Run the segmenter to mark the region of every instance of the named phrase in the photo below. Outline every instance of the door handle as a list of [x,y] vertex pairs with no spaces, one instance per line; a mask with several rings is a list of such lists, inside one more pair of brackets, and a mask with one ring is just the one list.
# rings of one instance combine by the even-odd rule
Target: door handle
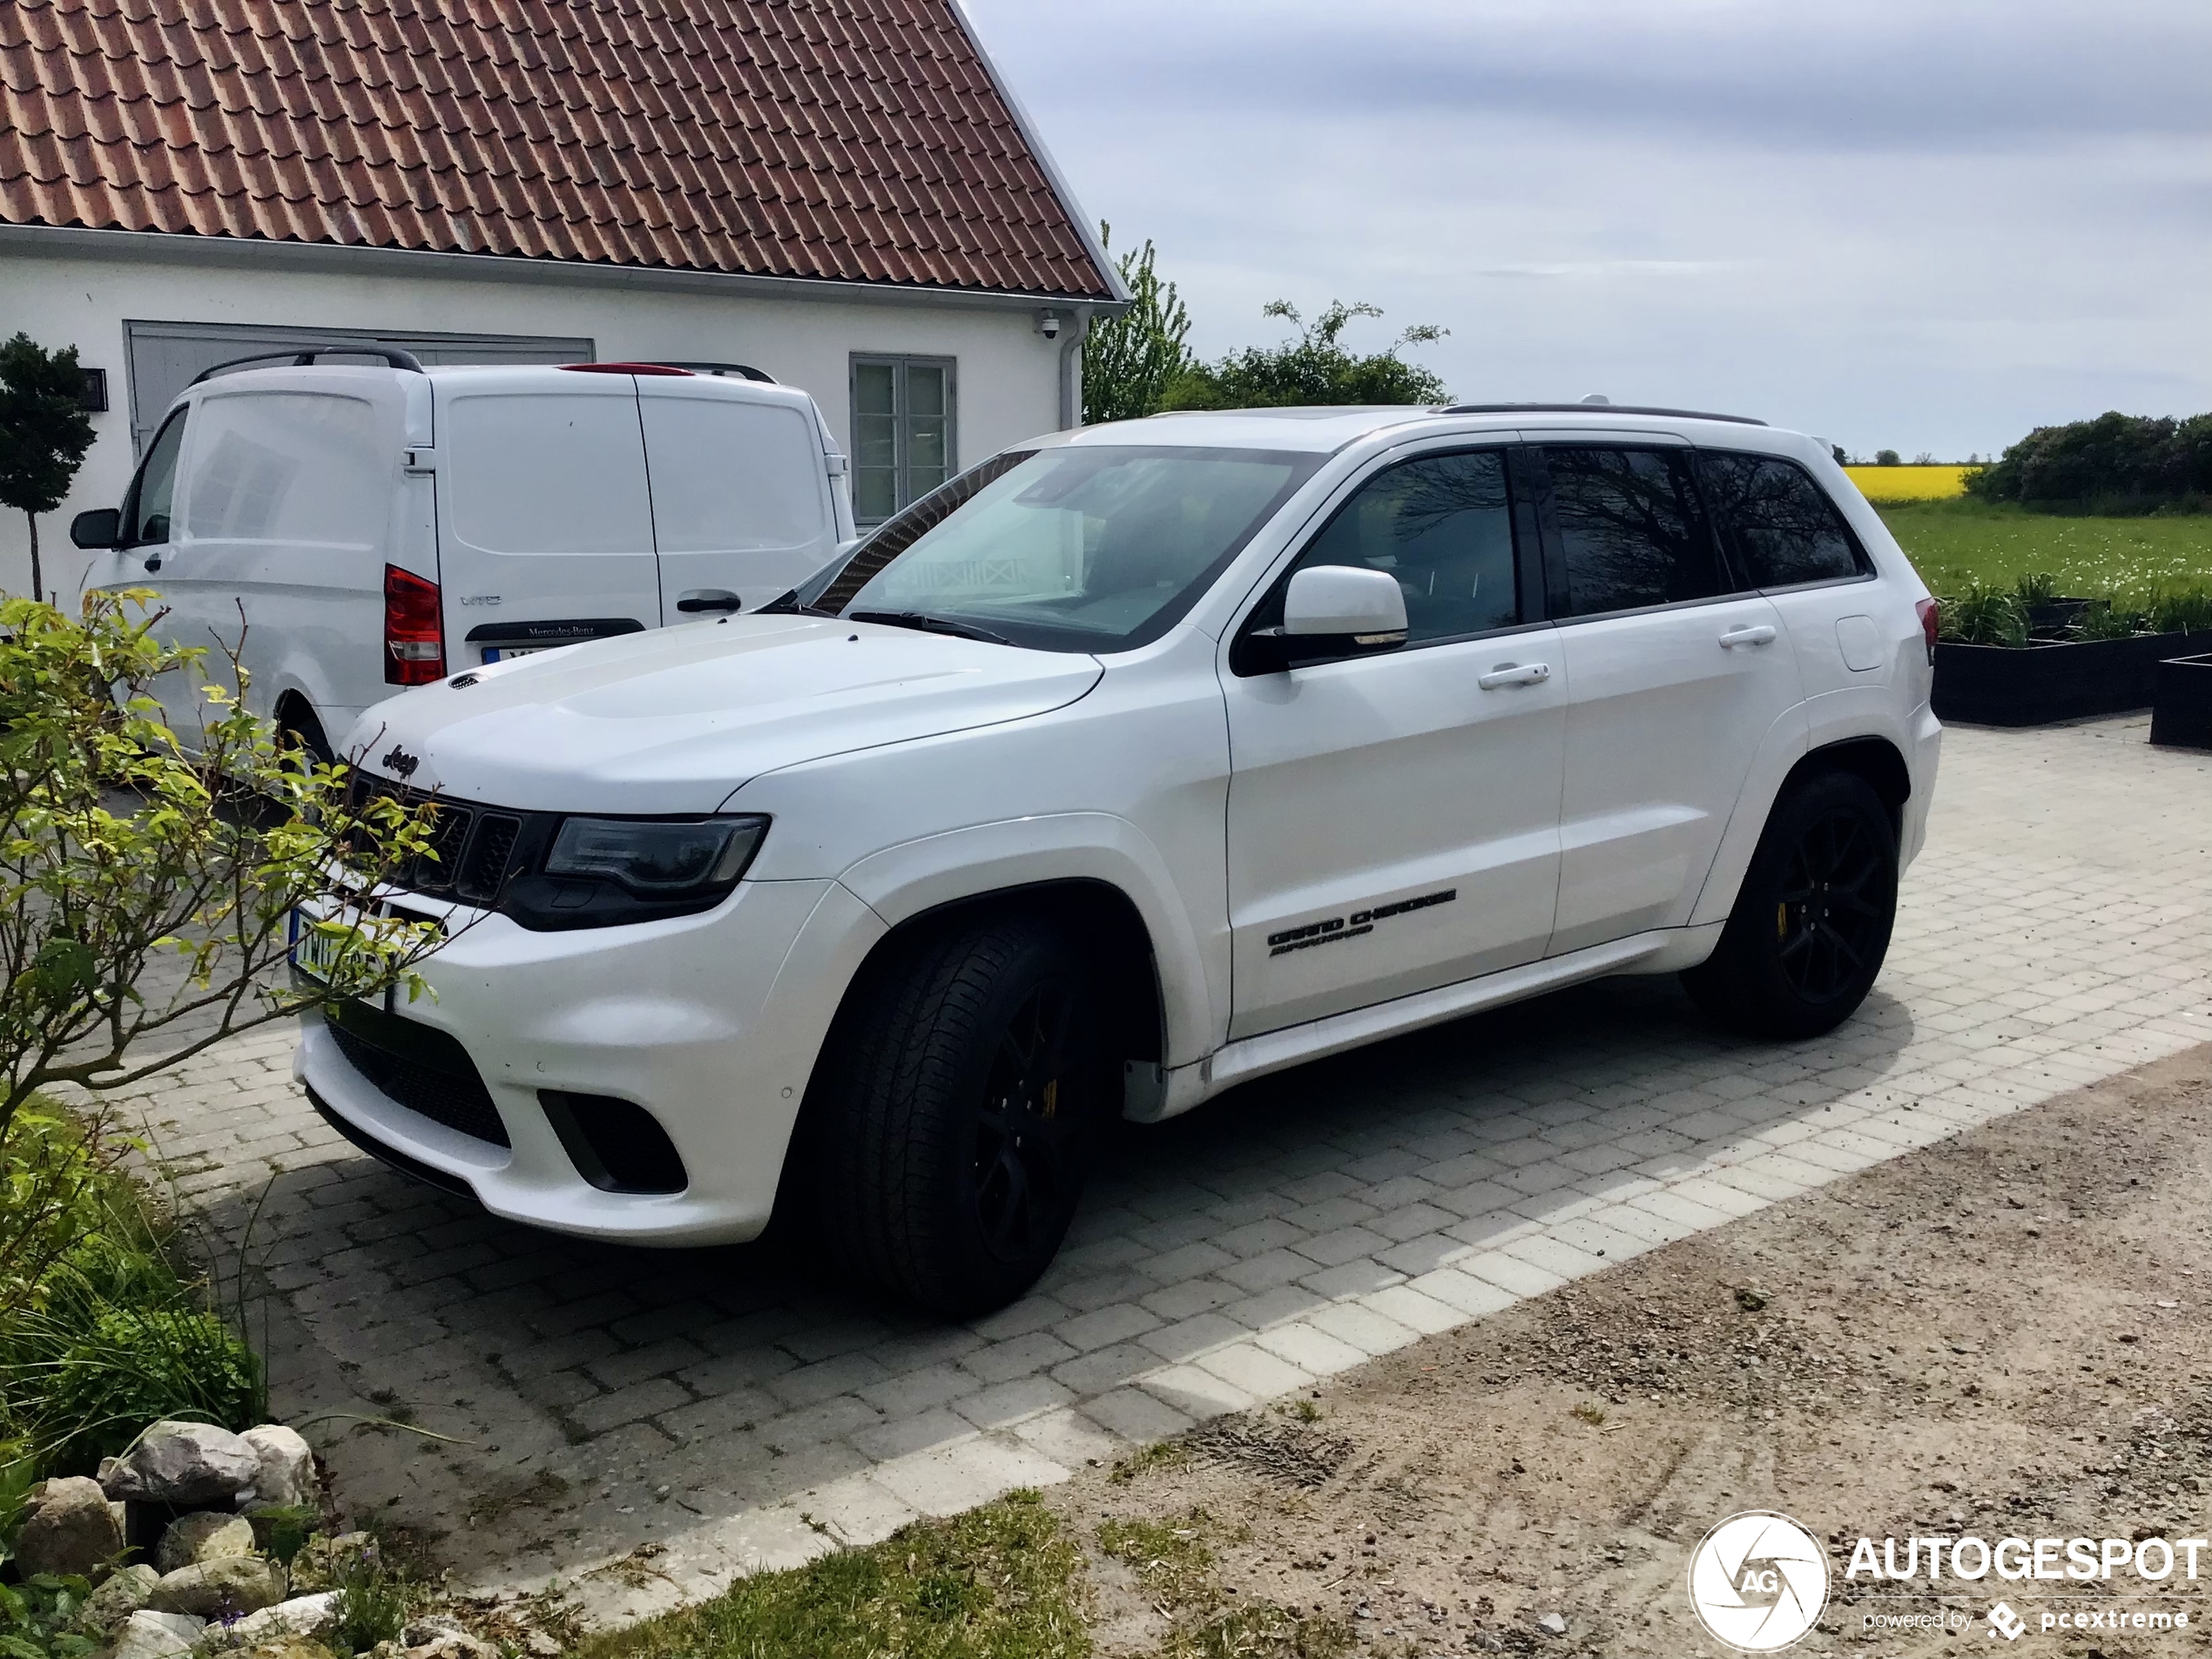
[[1488,690],[1510,686],[1539,685],[1548,680],[1551,671],[1548,664],[1536,663],[1524,665],[1509,664],[1502,664],[1478,677],[1477,684],[1480,689]]
[[742,609],[738,596],[723,590],[707,589],[685,592],[678,600],[676,608],[680,613],[693,614],[716,611],[736,612]]
[[1771,643],[1777,638],[1777,629],[1770,624],[1755,624],[1729,629],[1719,637],[1719,643],[1723,649],[1732,649],[1738,646],[1762,646]]

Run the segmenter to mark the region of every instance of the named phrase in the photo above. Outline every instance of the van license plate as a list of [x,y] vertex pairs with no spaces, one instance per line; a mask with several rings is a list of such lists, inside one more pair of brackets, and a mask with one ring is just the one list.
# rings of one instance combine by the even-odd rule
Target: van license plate
[[482,662],[489,664],[531,655],[556,647],[547,645],[506,647],[485,647],[482,653]]
[[341,938],[335,938],[314,928],[312,919],[296,908],[292,912],[289,927],[292,965],[301,973],[327,984],[344,942]]

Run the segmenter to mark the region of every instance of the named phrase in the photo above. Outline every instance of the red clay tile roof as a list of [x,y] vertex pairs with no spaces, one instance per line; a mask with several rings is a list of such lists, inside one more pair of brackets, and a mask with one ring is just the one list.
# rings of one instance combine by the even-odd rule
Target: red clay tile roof
[[1111,292],[948,0],[0,0],[0,222],[531,257],[662,268],[1093,297]]

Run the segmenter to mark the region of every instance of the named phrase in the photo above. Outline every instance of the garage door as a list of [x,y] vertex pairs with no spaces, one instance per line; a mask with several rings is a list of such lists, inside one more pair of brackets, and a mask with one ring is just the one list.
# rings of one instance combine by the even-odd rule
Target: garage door
[[203,371],[219,363],[259,352],[294,351],[319,346],[354,342],[396,347],[409,351],[425,364],[523,364],[588,361],[594,358],[594,343],[590,338],[519,336],[125,320],[134,454],[141,452],[170,402]]

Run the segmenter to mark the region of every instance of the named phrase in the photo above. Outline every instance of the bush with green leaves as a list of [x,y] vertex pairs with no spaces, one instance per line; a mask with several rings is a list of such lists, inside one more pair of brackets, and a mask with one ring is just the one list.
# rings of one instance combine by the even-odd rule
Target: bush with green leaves
[[2024,606],[2016,592],[1975,584],[1964,595],[1944,599],[1939,609],[1942,637],[1957,643],[1985,645],[2022,646],[2028,642],[2028,622]]
[[[1095,320],[1084,339],[1082,364],[1083,420],[1087,423],[1138,419],[1160,412],[1170,385],[1189,365],[1190,317],[1173,282],[1163,282],[1157,273],[1155,247],[1150,239],[1120,257],[1117,268],[1132,297],[1129,309],[1119,315]],[[1101,224],[1102,246],[1110,247],[1110,226]]]
[[1341,337],[1352,318],[1379,318],[1384,314],[1372,305],[1332,302],[1308,326],[1291,302],[1278,300],[1263,307],[1263,314],[1284,319],[1300,330],[1297,338],[1272,347],[1248,347],[1211,364],[1193,361],[1166,388],[1162,408],[1181,409],[1447,403],[1451,395],[1438,375],[1399,356],[1401,347],[1440,341],[1448,332],[1434,325],[1409,326],[1385,351],[1362,356],[1344,346]]
[[2201,506],[2212,498],[2212,413],[2182,419],[2131,416],[2113,411],[2087,421],[2038,428],[2005,451],[2001,458],[1966,475],[1968,494],[1986,500],[2038,507],[2142,512],[2163,506]]
[[82,1659],[97,1649],[98,1642],[73,1627],[91,1588],[84,1578],[40,1574],[16,1585],[0,1583],[0,1655],[9,1659]]

